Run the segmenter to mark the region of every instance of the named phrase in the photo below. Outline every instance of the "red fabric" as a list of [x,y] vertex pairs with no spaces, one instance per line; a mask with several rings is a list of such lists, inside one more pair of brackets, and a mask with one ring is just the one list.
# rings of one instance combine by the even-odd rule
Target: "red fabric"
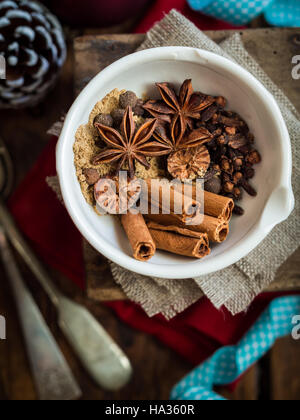
[[44,2],[62,22],[69,24],[83,26],[96,26],[104,27],[119,24],[131,18],[145,9],[149,4],[153,3],[153,0],[84,0],[43,0]]
[[[24,234],[45,263],[60,271],[80,287],[84,289],[84,266],[82,250],[82,238],[69,217],[64,207],[56,197],[55,193],[49,188],[45,181],[46,177],[55,175],[55,151],[56,139],[53,138],[35,165],[10,200],[9,207],[17,223]],[[154,336],[186,359],[194,365],[199,364],[221,346],[236,343],[249,328],[269,303],[278,294],[267,294],[259,296],[246,313],[233,317],[225,309],[221,311],[216,310],[206,297],[168,323],[161,315],[150,319],[139,306],[128,301],[124,302],[112,302],[107,304],[120,318],[131,326]]]
[[40,157],[21,185],[14,194],[9,203],[10,208],[24,234],[30,239],[34,248],[46,263],[61,271],[65,275],[75,282],[79,287],[84,288],[84,271],[82,247],[82,240],[79,232],[74,226],[69,216],[57,199],[55,194],[51,191],[45,182],[46,177],[56,175],[55,156],[55,147],[57,139],[53,138]]
[[198,27],[203,30],[231,29],[233,26],[225,22],[206,16],[191,9],[185,0],[112,0],[108,1],[104,0],[68,0],[43,0],[46,5],[57,15],[62,22],[75,25],[85,26],[98,26],[103,27],[121,23],[136,14],[145,10],[145,14],[135,29],[134,33],[145,33],[158,21],[162,19],[164,15],[174,8],[178,10],[193,22]]
[[176,9],[180,12],[195,24],[199,28],[203,30],[221,30],[237,28],[227,23],[204,15],[191,9],[185,0],[156,0],[149,8],[147,12],[144,17],[135,29],[134,32],[137,33],[144,33],[148,31],[155,23],[159,21],[163,18],[165,14],[169,13],[172,9]]

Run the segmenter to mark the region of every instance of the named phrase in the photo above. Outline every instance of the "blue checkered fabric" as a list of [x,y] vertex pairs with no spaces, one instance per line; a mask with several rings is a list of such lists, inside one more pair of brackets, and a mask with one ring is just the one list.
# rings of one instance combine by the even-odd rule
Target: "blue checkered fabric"
[[245,25],[264,12],[266,18],[269,23],[275,26],[288,26],[295,27],[300,26],[300,0],[187,0],[192,9],[197,11],[201,11],[205,14],[228,22],[234,25]]
[[291,334],[295,326],[295,320],[299,323],[300,307],[300,296],[289,296],[274,300],[246,335],[236,346],[224,347],[219,350],[209,359],[189,374],[178,384],[174,388],[171,394],[171,400],[222,400],[223,398],[216,394],[213,390],[214,386],[231,384],[235,381],[271,349],[277,339]]
[[269,7],[268,7],[265,13],[265,18],[271,25],[285,27],[300,27],[300,0],[277,0]]

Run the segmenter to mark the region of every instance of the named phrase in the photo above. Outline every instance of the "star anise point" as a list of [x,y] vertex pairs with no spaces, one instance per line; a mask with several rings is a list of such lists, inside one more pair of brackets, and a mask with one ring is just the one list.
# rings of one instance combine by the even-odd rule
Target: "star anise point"
[[156,141],[152,141],[150,140],[153,135],[158,121],[155,119],[150,120],[145,123],[135,132],[135,123],[133,117],[133,113],[131,108],[127,106],[121,126],[121,133],[113,128],[98,124],[95,125],[105,143],[107,144],[107,148],[94,157],[91,162],[94,165],[105,163],[117,163],[117,173],[127,163],[129,170],[130,176],[134,178],[135,172],[135,161],[137,161],[148,169],[150,168],[150,165],[146,158],[147,157],[160,156],[168,154],[165,146]]
[[[147,102],[144,107],[150,114],[159,120],[154,136],[159,142],[167,144],[172,144],[172,151],[191,147],[195,147],[207,141],[211,138],[208,131],[204,134],[194,129],[193,120],[201,118],[201,112],[212,104],[214,99],[207,96],[202,96],[193,92],[192,79],[186,79],[183,83],[180,89],[178,98],[175,91],[168,83],[156,83],[163,101],[156,101],[152,100]],[[169,126],[169,134],[166,133]],[[160,135],[165,131],[164,136]],[[201,134],[199,138],[196,137]]]

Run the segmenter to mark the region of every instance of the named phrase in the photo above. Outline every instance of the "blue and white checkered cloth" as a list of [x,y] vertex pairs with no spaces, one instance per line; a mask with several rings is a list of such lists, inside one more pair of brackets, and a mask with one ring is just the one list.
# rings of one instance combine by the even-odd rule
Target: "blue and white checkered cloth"
[[276,26],[289,27],[300,27],[300,0],[276,0],[266,9],[265,13],[265,17],[268,22],[272,25]]
[[180,383],[176,385],[171,394],[171,400],[222,400],[224,399],[213,391],[214,386],[223,385],[228,385],[234,382],[256,362],[268,352],[274,344],[277,339],[294,333],[294,339],[300,338],[300,296],[289,296],[274,300],[246,335],[236,346],[224,347],[219,350],[209,359],[184,378]]
[[273,26],[300,27],[300,0],[187,0],[192,9],[203,12],[203,13],[228,22],[235,25],[245,25],[264,12],[266,20]]

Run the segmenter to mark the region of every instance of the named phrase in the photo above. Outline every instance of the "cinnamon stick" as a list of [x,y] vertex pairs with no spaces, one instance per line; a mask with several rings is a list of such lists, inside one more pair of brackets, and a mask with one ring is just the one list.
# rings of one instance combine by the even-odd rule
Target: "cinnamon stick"
[[121,221],[130,243],[133,251],[133,256],[136,260],[145,262],[151,259],[154,255],[156,251],[156,247],[145,221],[141,214],[133,214],[129,213],[121,216]]
[[167,214],[172,213],[174,217],[179,216],[179,219],[186,223],[190,223],[200,215],[201,205],[192,198],[187,195],[183,196],[181,192],[174,187],[170,187],[170,184],[167,180],[147,179],[147,194],[142,193],[142,200],[148,199],[148,213],[161,214]]
[[[204,214],[221,219],[226,220],[224,221],[229,222],[232,216],[234,207],[234,201],[230,198],[215,194],[210,192],[204,191],[203,196],[204,203],[203,210]],[[194,184],[192,187],[192,199],[195,200],[197,199],[197,186]],[[183,186],[179,185],[177,188],[178,192],[180,191],[183,195]]]
[[207,234],[203,233],[195,232],[175,226],[165,226],[150,222],[148,226],[151,235],[155,243],[157,248],[174,254],[201,259],[210,254],[209,242]]
[[209,216],[205,215],[202,215],[202,221],[195,225],[191,224],[186,224],[183,218],[178,215],[171,214],[167,215],[159,215],[149,214],[145,217],[147,221],[152,221],[159,224],[166,226],[176,226],[182,228],[187,229],[194,232],[207,233],[209,241],[220,243],[224,242],[227,238],[229,233],[229,225],[226,221]]
[[[211,216],[219,219],[223,219],[224,221],[229,222],[232,216],[234,207],[234,201],[230,198],[204,191],[204,213]],[[196,187],[195,190],[196,192]]]
[[203,232],[207,233],[209,240],[213,242],[220,243],[225,242],[229,234],[229,223],[222,219],[220,219],[206,215],[204,215],[203,220],[199,225],[188,225],[187,228],[194,231],[199,232]]

